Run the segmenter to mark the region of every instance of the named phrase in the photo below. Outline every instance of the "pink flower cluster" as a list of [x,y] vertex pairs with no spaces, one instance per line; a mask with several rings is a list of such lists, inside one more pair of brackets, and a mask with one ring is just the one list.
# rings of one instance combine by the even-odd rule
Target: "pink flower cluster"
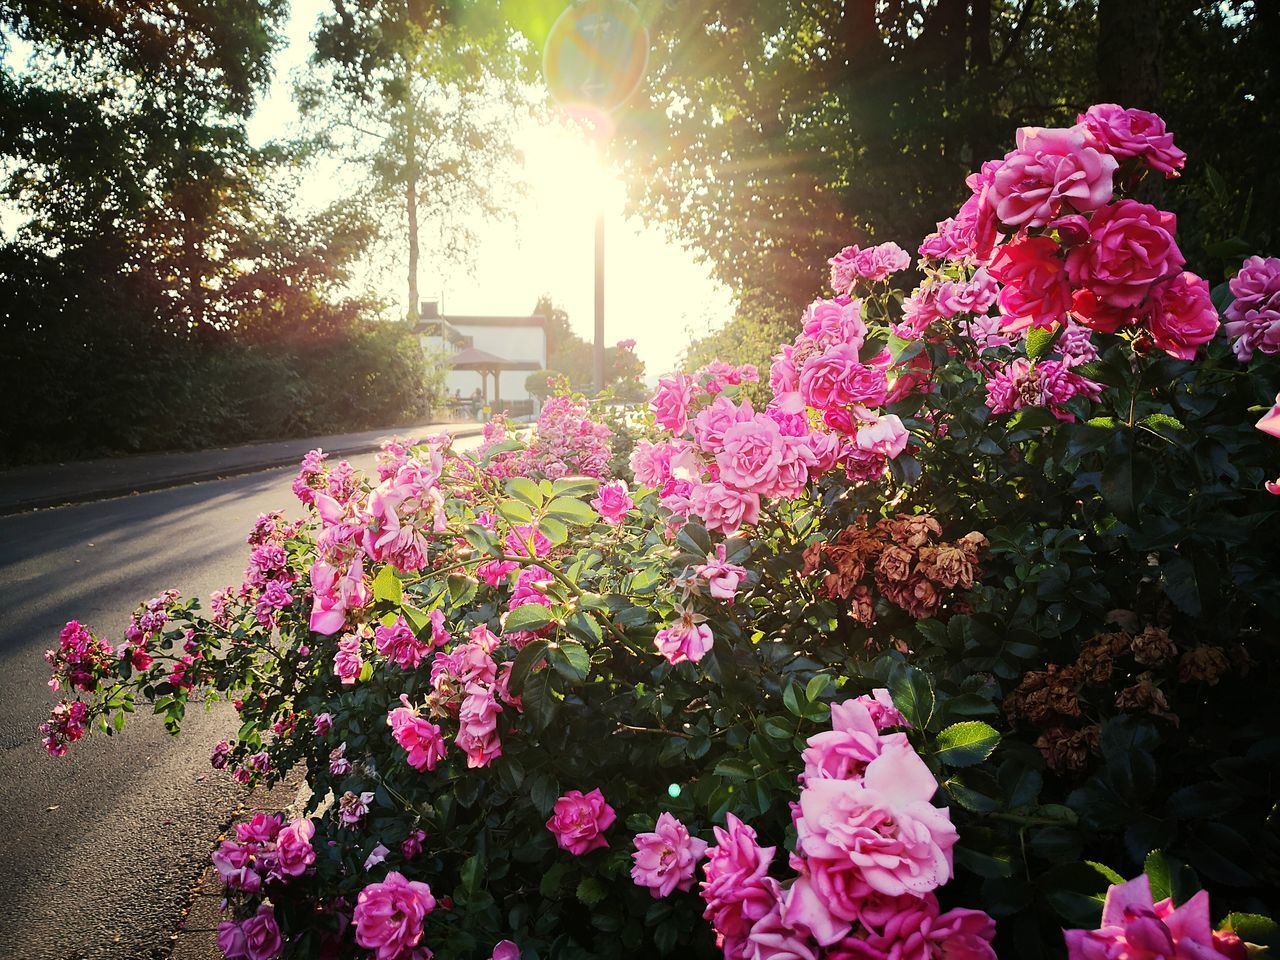
[[99,681],[113,671],[119,661],[108,642],[94,637],[86,627],[77,621],[73,620],[66,623],[60,634],[58,649],[46,651],[45,657],[52,670],[49,687],[57,692],[65,681],[69,689],[91,692],[97,688]]
[[[1259,430],[1273,437],[1280,438],[1280,395],[1277,395],[1275,404],[1257,422],[1255,426]],[[1264,486],[1268,493],[1275,495],[1280,495],[1280,477],[1275,481],[1267,481]]]
[[419,771],[431,771],[445,756],[445,743],[439,726],[423,718],[410,703],[406,694],[400,696],[402,706],[390,710],[387,716],[387,723],[391,728],[394,739],[408,754],[407,760],[410,766]]
[[1233,340],[1232,348],[1240,362],[1250,362],[1255,351],[1273,355],[1280,352],[1280,258],[1254,256],[1247,259],[1228,285],[1235,300],[1226,308],[1226,333]]
[[88,705],[79,699],[70,701],[64,699],[52,709],[50,718],[38,728],[43,735],[43,744],[49,756],[58,757],[64,756],[67,752],[69,744],[80,740],[86,731],[86,724],[89,714]]
[[902,733],[882,732],[904,721],[882,690],[833,706],[833,728],[809,739],[799,804],[793,810],[798,842],[790,863],[798,875],[786,885],[768,874],[776,849],[759,845],[754,831],[730,814],[726,828],[714,828],[716,844],[708,850],[701,893],[707,904],[704,916],[712,922],[728,960],[767,956],[814,960],[819,956],[870,960],[941,955],[961,960],[993,960],[994,920],[980,911],[957,909],[942,913],[933,892],[952,876],[952,852],[958,836],[947,811],[931,804],[938,783]]
[[[1183,270],[1184,258],[1175,240],[1176,222],[1172,214],[1116,193],[1145,168],[1173,177],[1186,161],[1158,115],[1101,103],[1080,116],[1077,125],[1063,129],[1027,128],[1018,131],[1015,149],[968,178],[972,197],[921,246],[921,256],[953,266],[929,278],[911,299],[898,335],[923,336],[932,321],[962,312],[983,318],[991,307],[992,283],[1004,333],[1018,335],[1033,327],[1054,329],[1069,317],[1102,334],[1138,325],[1169,355],[1188,360],[1215,335],[1219,324],[1205,281]],[[973,271],[969,280],[955,281],[954,266]],[[980,284],[957,299],[955,284]],[[1058,377],[1052,372],[1046,377],[1060,396]]]
[[1129,882],[1110,886],[1104,904],[1101,925],[1097,930],[1064,930],[1069,960],[1116,960],[1120,958],[1169,958],[1173,960],[1214,960],[1218,958],[1245,960],[1250,952],[1237,935],[1229,931],[1214,931],[1210,920],[1208,892],[1201,890],[1176,909],[1170,898],[1154,903],[1148,877],[1144,873]]
[[[566,396],[554,396],[544,402],[532,437],[522,449],[496,453],[490,461],[485,471],[499,478],[519,476],[553,479],[569,476],[586,476],[601,479],[608,478],[612,451],[609,442],[613,433],[606,425],[590,418],[587,403]],[[489,449],[508,439],[504,422],[498,417],[486,427],[484,443],[474,455],[481,459]]]
[[829,260],[831,288],[838,294],[847,295],[854,284],[859,279],[870,282],[885,281],[891,274],[899,272],[910,266],[910,255],[894,242],[888,242],[863,249],[856,245],[845,247]]
[[691,836],[687,828],[667,811],[659,815],[653,831],[637,834],[634,840],[635,851],[632,855],[634,864],[631,871],[632,879],[637,885],[647,887],[654,898],[668,897],[675,889],[689,891],[694,883],[696,866],[705,855],[708,844],[699,838]]
[[[358,895],[353,920],[356,931],[356,944],[372,952],[373,960],[412,960],[422,938],[425,918],[436,908],[436,901],[428,884],[407,879],[397,871],[389,871],[384,881],[367,885]],[[421,956],[431,956],[429,950]]]
[[217,945],[227,960],[274,960],[282,955],[284,944],[272,905],[264,903],[259,906],[255,914],[242,921],[222,921],[217,927]]
[[286,824],[281,816],[259,812],[248,822],[238,823],[235,828],[235,839],[224,840],[210,857],[222,883],[229,889],[253,895],[261,893],[268,882],[286,883],[304,874],[315,861],[315,853],[312,844],[316,825],[309,819],[300,819]]

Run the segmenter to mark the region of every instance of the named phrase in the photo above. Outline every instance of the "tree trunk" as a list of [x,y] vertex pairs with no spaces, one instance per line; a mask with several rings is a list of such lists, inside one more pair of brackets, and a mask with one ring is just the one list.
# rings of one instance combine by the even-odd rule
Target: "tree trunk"
[[405,148],[406,206],[408,245],[408,315],[411,320],[418,318],[419,300],[418,274],[419,268],[419,234],[417,196],[419,169],[417,157],[417,136],[416,107],[413,89],[414,72],[411,59],[406,53],[405,66]]
[[1161,95],[1161,81],[1159,69],[1161,34],[1159,7],[1144,0],[1098,0],[1098,40],[1097,47],[1098,101],[1151,110],[1158,109]]

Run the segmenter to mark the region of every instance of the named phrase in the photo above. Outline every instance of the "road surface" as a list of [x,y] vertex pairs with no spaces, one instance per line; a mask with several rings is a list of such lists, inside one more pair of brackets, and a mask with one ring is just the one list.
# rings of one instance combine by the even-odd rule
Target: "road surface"
[[[0,879],[0,958],[31,960],[158,960],[169,955],[175,921],[242,791],[207,764],[211,745],[236,729],[231,708],[223,703],[208,711],[192,706],[182,736],[170,739],[156,719],[139,713],[120,736],[109,738],[95,732],[73,746],[65,758],[50,759],[39,744],[36,729],[54,702],[43,657],[65,620],[76,618],[118,643],[135,604],[171,586],[188,595],[207,597],[213,589],[240,582],[248,552],[243,540],[259,513],[280,508],[293,517],[302,509],[288,489],[294,470],[290,467],[127,497],[0,518]],[[352,457],[355,466],[371,469],[373,455]]]

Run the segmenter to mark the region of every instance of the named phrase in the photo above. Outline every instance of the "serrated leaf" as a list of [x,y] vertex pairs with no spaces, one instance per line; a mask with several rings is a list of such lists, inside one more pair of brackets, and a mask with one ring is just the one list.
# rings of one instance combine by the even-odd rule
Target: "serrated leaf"
[[503,519],[514,525],[530,525],[533,520],[533,514],[531,508],[525,503],[515,499],[505,499],[496,504],[496,510]]
[[725,758],[718,762],[713,771],[715,775],[738,780],[750,779],[754,774],[752,767],[744,761],[736,758]]
[[608,889],[598,878],[589,876],[582,879],[576,889],[576,896],[578,900],[588,907],[593,907],[605,899],[608,894]]
[[1248,913],[1232,913],[1227,916],[1224,926],[1238,935],[1242,941],[1275,950],[1280,947],[1280,925],[1266,916]]
[[537,603],[526,603],[511,611],[507,614],[503,624],[503,633],[534,631],[541,629],[552,622],[552,618],[546,607]]
[[1061,326],[1055,330],[1033,327],[1027,330],[1026,341],[1026,351],[1028,359],[1034,362],[1047,355],[1062,330]]
[[583,476],[561,477],[551,483],[552,498],[570,496],[581,496],[596,491],[599,486],[599,479]]
[[576,636],[588,643],[598,644],[603,641],[603,635],[601,627],[594,617],[582,610],[577,610],[565,620],[566,627]]
[[581,644],[571,641],[565,641],[550,647],[548,658],[554,669],[572,683],[581,683],[588,676],[590,669],[590,656]]
[[937,756],[942,763],[954,767],[965,767],[974,765],[983,761],[993,752],[1001,738],[999,733],[991,726],[981,721],[974,720],[953,724],[939,733],[936,740]]
[[559,795],[559,785],[555,778],[546,773],[540,773],[528,779],[530,800],[541,816],[549,815]]

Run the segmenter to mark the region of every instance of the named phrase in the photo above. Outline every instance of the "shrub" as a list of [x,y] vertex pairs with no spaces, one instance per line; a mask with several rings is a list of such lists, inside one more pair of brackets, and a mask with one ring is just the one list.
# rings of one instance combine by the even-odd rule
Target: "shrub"
[[1212,295],[1231,321],[1222,337],[1207,283],[1184,271],[1170,217],[1129,197],[1150,170],[1175,171],[1183,161],[1154,116],[1097,108],[1069,131],[1020,131],[1017,150],[970,178],[974,198],[921,246],[922,285],[905,298],[891,284],[910,258],[893,243],[832,258],[833,296],[808,308],[801,333],[774,358],[765,410],[743,398],[755,370],[723,364],[661,380],[623,476],[610,476],[608,442],[631,426],[601,427],[579,401],[558,397],[525,440],[492,429],[480,454],[454,455],[443,437],[387,450],[374,480],[310,456],[294,484],[306,514],[259,518],[244,582],[201,605],[168,593],[143,606],[116,649],[73,621],[49,659],[70,694],[45,727],[51,753],[97,723],[110,733],[144,699],[176,730],[195,689],[232,695],[244,725],[212,758],[248,785],[302,769],[315,795],[303,821],[253,820],[213,855],[230,893],[225,946],[264,942],[258,956],[472,957],[717,956],[760,958],[1128,956],[1140,946],[1166,956],[1244,956],[1246,942],[1273,945],[1279,723],[1264,694],[1276,682],[1275,451],[1253,428],[1280,435],[1274,329],[1280,321],[1280,260],[1258,260]]

